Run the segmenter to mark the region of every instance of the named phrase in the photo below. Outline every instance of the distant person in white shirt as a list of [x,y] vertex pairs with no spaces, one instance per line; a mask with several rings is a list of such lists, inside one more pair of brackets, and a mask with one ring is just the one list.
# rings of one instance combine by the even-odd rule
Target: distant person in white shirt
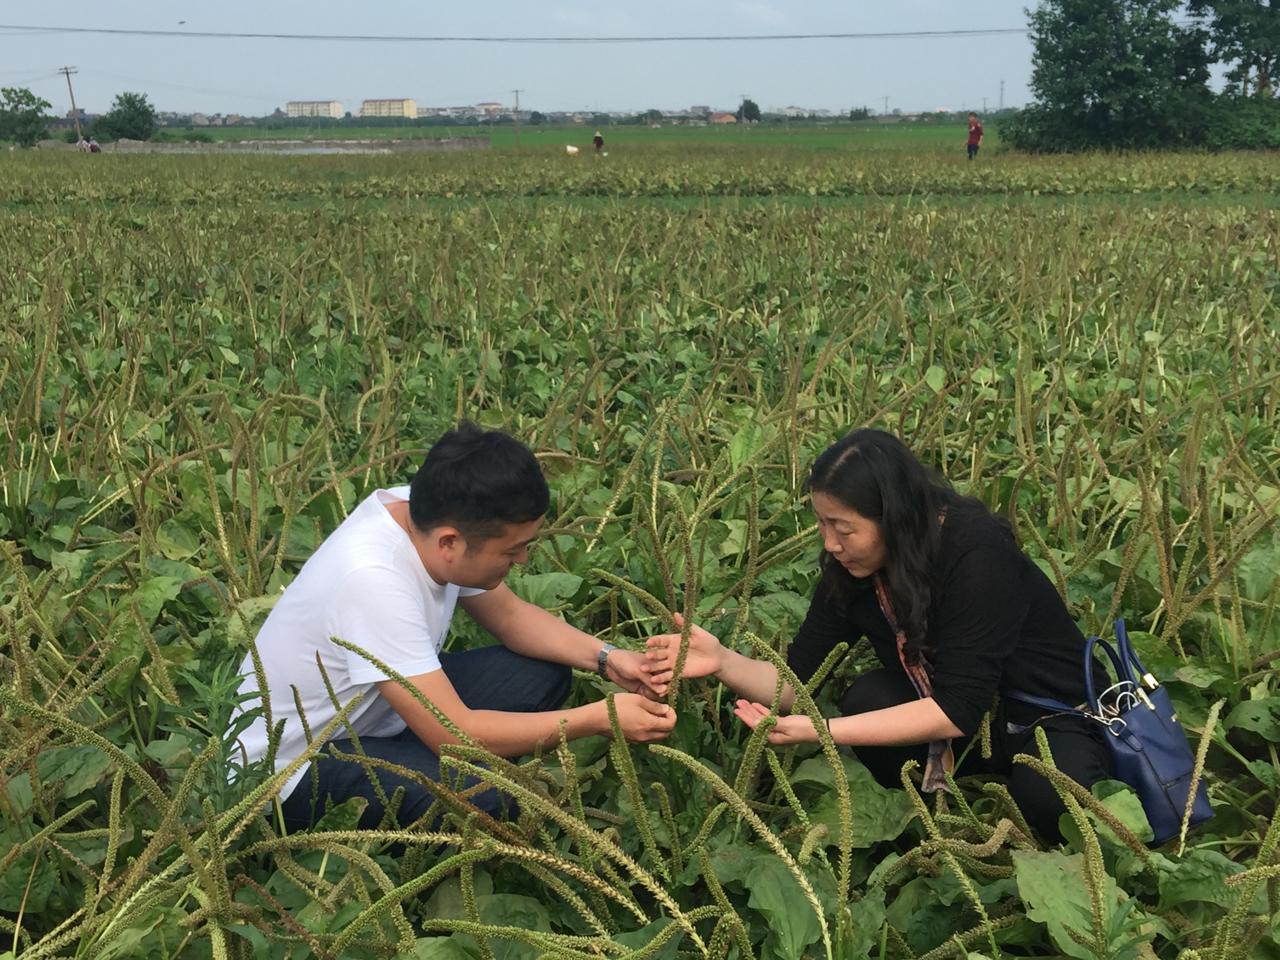
[[[640,743],[665,738],[675,724],[675,710],[642,694],[648,683],[642,653],[614,648],[516,596],[503,581],[514,565],[525,562],[549,504],[548,487],[532,451],[511,436],[465,423],[437,440],[409,486],[374,491],[320,546],[278,600],[255,639],[270,696],[263,704],[273,726],[284,723],[273,761],[278,771],[303,754],[309,742],[357,695],[364,696],[314,760],[292,776],[279,793],[286,827],[306,829],[332,805],[357,796],[368,800],[360,826],[378,826],[388,813],[382,799],[404,787],[403,799],[388,821],[408,826],[426,814],[437,798],[427,784],[440,781],[440,746],[457,741],[436,717],[373,661],[379,661],[403,676],[464,734],[502,757],[516,757],[559,742],[561,721],[570,739],[611,732],[605,700],[565,709],[573,668],[597,671],[627,690],[614,697],[620,725],[626,738]],[[441,652],[456,603],[501,643],[463,652]],[[259,715],[240,737],[247,762],[268,755],[268,717]],[[514,803],[491,788],[472,797],[470,802],[496,817],[511,813]],[[351,739],[356,738],[363,753],[422,775],[415,779],[360,761]],[[244,658],[241,694],[258,690],[252,659]],[[337,637],[367,652],[368,658],[336,644]]]

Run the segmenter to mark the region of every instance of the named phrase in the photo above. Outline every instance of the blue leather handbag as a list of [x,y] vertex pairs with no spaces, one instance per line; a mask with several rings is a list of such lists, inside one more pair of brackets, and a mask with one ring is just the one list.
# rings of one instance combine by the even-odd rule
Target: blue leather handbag
[[[1097,637],[1090,637],[1085,645],[1084,668],[1087,698],[1083,708],[1015,691],[1007,691],[1004,696],[1055,711],[1078,713],[1103,723],[1116,777],[1136,791],[1154,834],[1153,842],[1158,845],[1178,836],[1186,810],[1194,766],[1194,756],[1167,692],[1139,660],[1130,643],[1123,619],[1115,621],[1116,648]],[[1115,683],[1099,694],[1094,683],[1094,649],[1099,647],[1106,653],[1114,672]],[[1210,818],[1213,813],[1203,779],[1197,785],[1188,825],[1196,825]]]

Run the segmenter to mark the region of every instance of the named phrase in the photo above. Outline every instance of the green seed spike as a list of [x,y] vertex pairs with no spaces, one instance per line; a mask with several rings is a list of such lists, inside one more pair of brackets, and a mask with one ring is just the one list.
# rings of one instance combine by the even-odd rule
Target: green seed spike
[[811,695],[816,694],[839,663],[841,663],[847,654],[850,647],[847,642],[841,641],[829,652],[810,679],[804,686],[807,692]]
[[809,828],[805,835],[797,856],[797,862],[802,866],[806,865],[815,851],[821,851],[821,842],[827,837],[828,829],[826,823],[822,823]]
[[801,825],[807,829],[810,825],[810,820],[807,812],[795,793],[789,778],[782,766],[774,751],[767,751],[765,755],[777,788],[784,794],[787,804]]
[[910,760],[903,764],[901,775],[903,787],[930,837],[938,846],[938,854],[955,876],[971,905],[980,918],[987,933],[993,955],[998,956],[999,952],[995,939],[995,932],[991,925],[990,918],[981,897],[964,868],[949,847],[927,805],[909,774],[919,766],[918,761]]
[[640,601],[656,617],[667,624],[673,622],[674,618],[670,609],[649,592],[627,581],[608,571],[598,568],[591,568],[590,573],[595,576],[633,596]]
[[685,856],[690,857],[702,850],[722,815],[729,809],[727,803],[718,803],[711,809],[695,837],[685,848]]
[[[459,877],[465,917],[470,924],[477,928],[484,926],[481,922],[475,898],[474,881],[474,862],[467,862],[462,864],[459,870]],[[484,933],[478,930],[474,935],[477,942],[482,960],[495,960],[488,938]],[[474,842],[474,836],[464,836],[464,844],[471,847]]]
[[631,802],[635,824],[647,854],[669,885],[672,881],[668,865],[662,854],[653,831],[648,810],[626,739],[619,722],[614,694],[610,694],[606,699],[608,714],[612,731],[612,737],[609,748],[611,758]]
[[670,838],[671,854],[671,860],[668,868],[673,877],[683,871],[684,865],[684,857],[680,842],[679,833],[669,795],[664,784],[660,781],[652,781],[649,787],[657,797],[659,811]]
[[594,550],[603,531],[613,517],[622,499],[638,472],[645,454],[652,444],[656,447],[654,475],[659,475],[666,430],[675,401],[670,398],[663,403],[649,428],[637,444],[634,456],[614,483],[614,493],[598,521],[595,530],[587,544],[586,549],[589,554]]
[[597,852],[619,864],[657,900],[692,937],[700,950],[705,950],[705,946],[685,914],[671,897],[666,888],[618,846],[605,836],[551,803],[543,796],[520,783],[508,780],[498,773],[445,752],[441,759],[442,766],[449,765],[488,783],[513,796],[523,805],[535,807],[549,819],[555,822],[578,843],[593,846]]
[[1203,772],[1208,750],[1212,740],[1212,735],[1222,708],[1227,701],[1221,699],[1212,704],[1207,715],[1195,755],[1192,774],[1188,789],[1188,794],[1180,828],[1178,852],[1180,857],[1183,853],[1193,808]]
[[849,899],[853,841],[852,798],[843,762],[829,729],[812,696],[779,653],[755,634],[747,634],[746,638],[758,655],[775,666],[780,681],[784,680],[794,690],[792,712],[803,711],[812,721],[825,759],[832,769],[837,798],[840,832],[838,839],[839,864],[837,871],[837,901],[843,903]]
[[[1107,876],[1099,839],[1084,810],[1071,791],[1058,790],[1069,815],[1081,834],[1084,846],[1085,874],[1090,897],[1092,932],[1089,944],[1099,956],[1105,955],[1109,948],[1108,923],[1110,905],[1107,901],[1106,884]],[[1036,726],[1035,737],[1044,767],[1057,770],[1043,726]],[[1051,784],[1058,788],[1057,779],[1050,779]]]
[[688,769],[710,786],[714,793],[737,814],[744,819],[779,858],[796,880],[806,900],[818,919],[828,960],[832,957],[830,934],[825,915],[806,874],[794,860],[781,841],[749,806],[746,801],[718,776],[693,758],[677,750],[654,743],[650,748],[652,752],[671,759]]
[[[1240,950],[1245,938],[1245,930],[1252,904],[1262,883],[1271,878],[1270,868],[1276,865],[1277,849],[1280,845],[1280,817],[1273,817],[1268,825],[1252,867],[1240,874],[1227,878],[1227,883],[1239,887],[1235,900],[1215,928],[1211,946],[1210,960],[1234,960],[1241,955]],[[1237,876],[1243,878],[1233,883]]]
[[778,718],[776,714],[770,714],[763,719],[749,735],[744,747],[742,760],[732,788],[735,795],[746,798],[754,792],[753,788],[758,776],[759,768],[768,744],[768,736],[776,726]]
[[369,908],[352,920],[335,940],[330,948],[332,955],[342,956],[344,951],[356,938],[369,923],[382,921],[406,899],[432,886],[465,864],[485,859],[492,855],[489,849],[483,847],[461,852],[448,857],[423,874],[386,893]]
[[737,945],[742,957],[754,960],[754,953],[746,927],[725,893],[716,875],[709,856],[704,848],[700,848],[698,854],[702,877],[712,895],[713,901],[721,912],[721,919],[730,923],[730,934]]

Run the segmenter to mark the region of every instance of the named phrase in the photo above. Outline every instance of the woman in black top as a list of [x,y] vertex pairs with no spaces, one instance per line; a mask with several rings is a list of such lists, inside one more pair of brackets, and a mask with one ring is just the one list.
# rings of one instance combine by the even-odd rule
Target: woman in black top
[[[1083,702],[1083,638],[1050,580],[1018,548],[1008,522],[992,515],[978,500],[962,497],[932,475],[899,440],[881,430],[857,429],[824,451],[815,462],[807,484],[823,544],[822,573],[806,617],[789,650],[788,663],[802,681],[809,678],[837,643],[868,637],[883,666],[860,675],[839,700],[841,716],[828,721],[835,742],[851,746],[881,784],[897,785],[903,762],[914,757],[924,765],[924,790],[945,787],[945,775],[998,696],[1014,690],[1070,703]],[[1018,753],[1036,753],[1033,726],[1044,727],[1058,768],[1085,786],[1111,775],[1108,755],[1096,722],[1074,715],[1054,715],[1001,696],[992,730],[993,756],[984,761],[975,747],[958,772],[1007,775],[1011,793],[1033,828],[1055,840],[1063,804],[1047,780],[1012,759]],[[753,728],[768,714],[778,677],[773,665],[724,648],[712,634],[693,626],[683,676],[715,676],[740,695],[735,714]],[[669,680],[680,639],[676,633],[649,640],[649,667],[656,683]],[[769,739],[777,745],[817,740],[810,718],[801,714],[780,717]],[[794,692],[787,686],[782,696],[782,710],[789,710]]]

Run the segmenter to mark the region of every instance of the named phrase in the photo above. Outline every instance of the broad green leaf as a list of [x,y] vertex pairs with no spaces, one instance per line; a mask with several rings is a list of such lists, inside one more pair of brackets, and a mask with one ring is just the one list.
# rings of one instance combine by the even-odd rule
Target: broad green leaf
[[[1085,960],[1095,960],[1094,951],[1072,937],[1072,932],[1087,940],[1092,936],[1092,911],[1083,854],[1014,850],[1013,855],[1018,891],[1030,919],[1045,924],[1056,947],[1068,956]],[[1117,895],[1114,880],[1106,877],[1104,896],[1109,905],[1114,906]]]
[[155,532],[156,544],[162,554],[170,560],[187,560],[200,550],[200,541],[196,533],[176,518],[169,518]]
[[154,576],[146,579],[132,595],[147,623],[154,622],[164,604],[169,601],[177,598],[181,590],[182,583],[175,578],[166,576]]
[[547,572],[549,573],[527,574],[511,579],[511,587],[521,598],[534,605],[546,609],[555,609],[563,606],[577,593],[583,582],[583,577],[561,572]]
[[[637,930],[617,934],[613,937],[614,941],[632,950],[637,950],[649,945],[673,922],[668,917],[662,917]],[[679,955],[679,947],[684,935],[682,931],[674,932],[658,951],[651,955],[651,960],[675,960]]]
[[14,915],[21,910],[27,915],[38,916],[44,912],[57,879],[57,873],[39,844],[19,855],[0,875],[0,910]]
[[62,780],[62,796],[72,798],[96,785],[112,767],[112,759],[97,747],[86,745],[71,745],[42,751],[36,763],[41,779],[46,782]]
[[761,913],[767,921],[766,945],[773,944],[773,949],[765,952],[779,960],[799,960],[808,945],[818,940],[821,935],[821,927],[814,911],[805,898],[796,878],[781,860],[770,854],[762,854],[755,858],[747,885],[750,892],[748,905]]
[[464,947],[460,940],[453,937],[445,937],[437,936],[420,938],[416,941],[412,953],[408,955],[416,960],[474,960],[479,955]]
[[1244,867],[1212,849],[1194,849],[1178,860],[1166,859],[1158,861],[1160,905],[1162,911],[1172,909],[1190,901],[1207,902],[1226,909],[1233,905],[1238,892],[1225,884],[1226,878],[1242,871]]
[[734,470],[738,470],[748,463],[762,444],[764,437],[763,427],[756,421],[752,420],[745,424],[735,433],[730,442],[729,447],[731,465]]
[[931,365],[926,371],[924,377],[925,382],[935,394],[941,393],[945,386],[946,380],[946,375],[945,371],[941,366],[935,365]]
[[1241,729],[1253,732],[1272,742],[1280,741],[1280,697],[1268,697],[1263,699],[1244,701],[1234,707],[1223,722],[1223,730]]
[[[898,837],[917,814],[903,790],[883,788],[865,767],[854,758],[844,757],[843,762],[852,797],[852,823],[855,848],[867,848],[876,843]],[[827,843],[832,846],[838,842],[840,827],[838,798],[833,786],[831,767],[823,757],[810,757],[798,766],[792,780],[796,784],[819,784],[823,788],[809,808],[811,821],[828,825]]]

